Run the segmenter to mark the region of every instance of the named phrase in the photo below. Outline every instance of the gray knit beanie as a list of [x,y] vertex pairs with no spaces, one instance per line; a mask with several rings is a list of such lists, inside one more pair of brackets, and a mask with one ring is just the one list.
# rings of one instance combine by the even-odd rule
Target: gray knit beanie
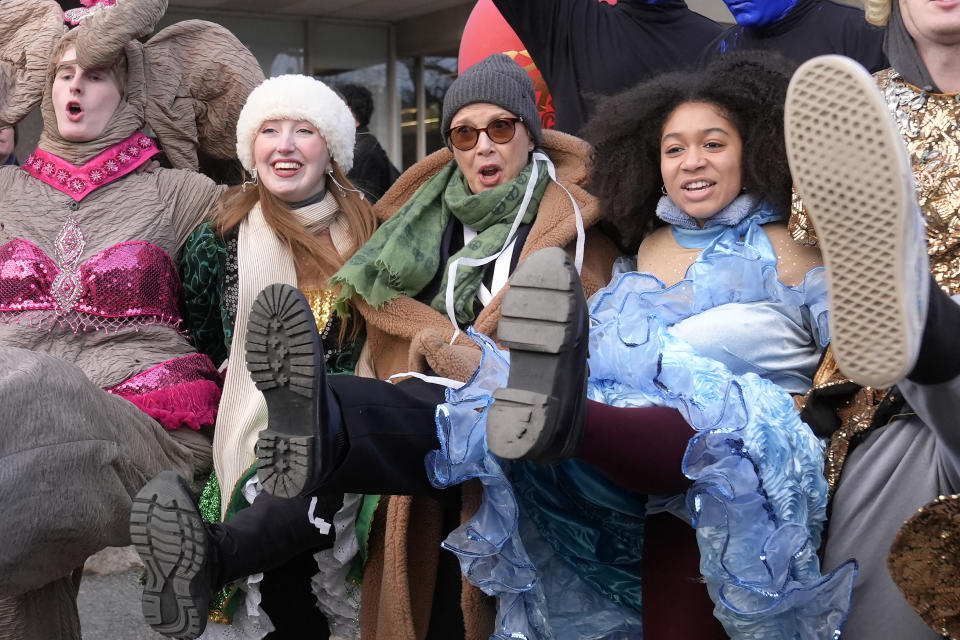
[[449,147],[448,131],[454,117],[461,108],[474,103],[490,103],[501,107],[521,117],[535,144],[539,147],[542,139],[540,115],[537,109],[536,94],[532,80],[523,68],[507,55],[499,53],[489,56],[465,70],[451,85],[444,96],[441,129],[445,141]]

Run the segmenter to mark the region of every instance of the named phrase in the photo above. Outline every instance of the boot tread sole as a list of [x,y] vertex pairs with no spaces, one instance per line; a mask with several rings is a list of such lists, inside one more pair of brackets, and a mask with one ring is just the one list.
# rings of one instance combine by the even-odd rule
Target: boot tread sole
[[[199,593],[206,585],[195,584],[198,578],[202,580],[201,570],[206,558],[205,533],[202,521],[195,509],[191,498],[152,481],[138,493],[133,502],[130,523],[131,541],[144,563],[146,580],[142,597],[142,610],[145,621],[157,632],[172,637],[191,639],[198,637],[205,627],[207,614],[205,606],[201,612],[197,604]],[[174,612],[173,618],[165,617],[165,613]]]
[[306,488],[314,463],[314,400],[318,383],[314,363],[320,348],[317,328],[309,304],[296,288],[288,285],[274,284],[265,288],[252,305],[246,339],[247,367],[258,389],[263,390],[268,410],[268,427],[259,434],[257,445],[257,475],[266,490],[273,495],[289,498],[296,497]]
[[520,265],[510,279],[510,288],[505,294],[497,334],[498,341],[511,349],[511,363],[508,386],[494,391],[494,402],[487,415],[487,446],[496,456],[509,459],[527,458],[546,463],[570,455],[582,436],[582,430],[570,429],[562,443],[557,442],[557,433],[568,426],[559,424],[558,414],[562,409],[559,389],[567,389],[564,379],[570,373],[558,370],[567,360],[569,351],[582,351],[585,357],[587,347],[576,345],[578,322],[586,322],[586,307],[581,287],[569,257],[561,248],[539,250]]

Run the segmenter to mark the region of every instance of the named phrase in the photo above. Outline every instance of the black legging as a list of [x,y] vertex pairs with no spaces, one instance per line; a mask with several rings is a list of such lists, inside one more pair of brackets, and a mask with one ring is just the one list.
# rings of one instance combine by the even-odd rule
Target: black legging
[[415,378],[406,379],[395,385],[373,379],[350,376],[330,376],[327,381],[339,404],[346,437],[346,450],[342,461],[319,490],[323,494],[350,493],[405,495],[425,495],[440,499],[443,493],[430,485],[425,470],[424,457],[428,452],[439,448],[434,421],[436,407],[444,401],[444,387]]

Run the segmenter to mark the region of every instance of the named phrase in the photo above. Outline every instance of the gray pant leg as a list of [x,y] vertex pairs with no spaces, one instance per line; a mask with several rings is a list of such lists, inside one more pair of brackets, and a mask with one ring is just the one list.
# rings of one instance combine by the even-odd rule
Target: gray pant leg
[[960,490],[960,376],[949,381],[934,385],[920,385],[905,379],[897,384],[905,398],[925,426],[931,431],[936,440],[937,467],[941,483],[946,485],[944,492],[950,493]]
[[15,597],[0,599],[0,640],[81,640],[80,622],[76,606],[76,601],[81,573],[79,568],[72,574],[49,583],[38,589]]
[[[0,515],[0,596],[14,596],[39,589],[67,575],[93,553],[106,546],[129,545],[128,520],[134,494],[155,474],[168,468],[190,479],[194,474],[194,455],[158,424],[127,401],[98,389],[78,368],[56,358],[21,349],[0,348]],[[202,447],[190,437],[192,448]]]
[[870,433],[846,460],[838,489],[833,499],[824,555],[824,570],[831,570],[851,556],[860,562],[860,573],[854,587],[852,609],[843,633],[844,640],[932,640],[940,636],[923,622],[906,601],[888,573],[887,560],[890,547],[904,521],[940,494],[956,493],[960,488],[960,377],[941,384],[923,386],[904,380],[898,385],[916,414],[900,417]]

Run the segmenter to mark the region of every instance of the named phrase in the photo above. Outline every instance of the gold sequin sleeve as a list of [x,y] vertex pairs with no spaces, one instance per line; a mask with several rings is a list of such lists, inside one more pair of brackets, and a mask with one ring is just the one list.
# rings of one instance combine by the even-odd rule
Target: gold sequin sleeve
[[960,639],[960,495],[944,496],[924,507],[908,520],[895,539],[888,560],[891,575],[909,603],[923,620],[940,634],[956,640]]
[[336,297],[336,291],[328,289],[315,289],[309,288],[302,291],[310,306],[317,326],[322,333],[327,325],[333,312],[333,303]]
[[[927,223],[927,237],[931,271],[941,287],[951,295],[960,293],[960,94],[931,94],[911,85],[892,69],[876,73],[878,85],[905,141],[913,168],[917,191],[917,199]],[[800,244],[814,245],[818,242],[815,229],[799,195],[794,192],[789,227],[793,239]]]

